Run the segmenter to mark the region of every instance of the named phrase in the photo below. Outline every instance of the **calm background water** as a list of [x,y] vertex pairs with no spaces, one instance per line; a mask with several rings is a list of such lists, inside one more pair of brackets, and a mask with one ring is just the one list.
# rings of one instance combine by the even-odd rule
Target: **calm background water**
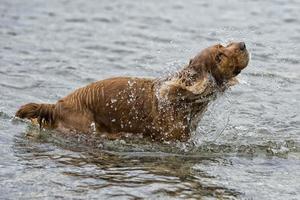
[[[0,0],[0,187],[0,199],[72,199],[143,199],[208,199],[212,198],[235,199],[300,199],[300,54],[300,2],[295,0],[254,1],[199,1],[167,0],[163,1],[61,0],[46,1],[38,0]],[[43,132],[37,136],[38,130],[24,122],[12,119],[17,108],[22,104],[29,102],[53,102],[77,88],[93,81],[113,76],[151,76],[158,77],[178,69],[203,48],[219,42],[224,43],[232,41],[245,41],[251,54],[251,61],[247,69],[241,73],[239,85],[233,88],[211,105],[192,140],[186,144],[152,144],[146,141],[100,141],[92,145],[79,138],[64,138],[49,132]]]

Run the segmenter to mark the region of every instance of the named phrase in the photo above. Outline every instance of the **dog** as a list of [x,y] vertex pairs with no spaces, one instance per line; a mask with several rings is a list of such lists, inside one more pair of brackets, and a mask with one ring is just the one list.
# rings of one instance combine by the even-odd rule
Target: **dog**
[[193,58],[190,61],[183,69],[165,78],[158,78],[154,79],[130,77],[118,77],[97,81],[75,91],[53,104],[44,104],[30,103],[22,106],[15,114],[16,117],[29,119],[38,123],[41,128],[55,129],[67,133],[73,131],[89,134],[94,133],[105,133],[108,135],[127,133],[136,134],[142,134],[158,141],[187,141],[191,133],[196,130],[197,125],[208,106],[209,102],[215,99],[218,93],[222,93],[231,86],[237,83],[236,76],[248,65],[249,59],[249,55],[244,42],[234,42],[224,46],[219,44],[206,48]]

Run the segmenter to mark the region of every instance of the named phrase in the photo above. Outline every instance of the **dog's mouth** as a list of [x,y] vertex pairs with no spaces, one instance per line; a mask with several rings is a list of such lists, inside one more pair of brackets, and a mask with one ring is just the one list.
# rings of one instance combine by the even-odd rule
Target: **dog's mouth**
[[249,62],[249,55],[247,50],[245,50],[241,56],[241,58],[238,64],[234,70],[232,74],[233,74],[234,77],[240,74],[242,70],[246,68]]
[[239,69],[238,69],[233,72],[234,76],[238,76],[236,75],[240,74],[241,70]]

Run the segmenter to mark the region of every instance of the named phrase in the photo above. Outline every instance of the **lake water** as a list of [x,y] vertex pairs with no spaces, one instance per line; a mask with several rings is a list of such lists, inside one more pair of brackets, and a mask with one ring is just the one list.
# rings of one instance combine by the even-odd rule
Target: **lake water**
[[[0,199],[185,199],[300,199],[300,19],[300,1],[293,0],[255,1],[226,1],[168,0],[162,1],[62,0],[45,1],[39,0],[1,0],[0,5],[0,183]],[[52,103],[79,87],[94,81],[114,76],[134,76],[157,77],[163,76],[180,68],[201,49],[216,43],[225,44],[230,41],[244,41],[251,55],[251,60],[247,69],[239,75],[240,83],[212,104],[200,124],[196,133],[189,143],[160,144],[139,140],[131,140],[86,142],[84,138],[67,138],[53,132],[41,132],[27,123],[13,118],[15,112],[22,104],[30,102],[45,102]]]

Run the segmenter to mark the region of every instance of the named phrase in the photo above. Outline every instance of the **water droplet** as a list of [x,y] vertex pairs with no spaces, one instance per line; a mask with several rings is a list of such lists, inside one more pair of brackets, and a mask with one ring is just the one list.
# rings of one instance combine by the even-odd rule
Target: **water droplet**
[[116,103],[118,101],[115,99],[111,99],[111,103]]

